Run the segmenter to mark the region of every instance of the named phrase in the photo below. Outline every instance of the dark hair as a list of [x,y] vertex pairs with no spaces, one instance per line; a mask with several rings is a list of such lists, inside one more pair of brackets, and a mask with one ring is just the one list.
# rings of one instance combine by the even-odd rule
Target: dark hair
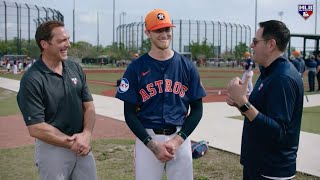
[[41,24],[40,25],[37,29],[36,32],[35,37],[37,44],[41,51],[42,53],[43,49],[40,43],[42,40],[49,41],[53,38],[52,31],[54,28],[59,27],[64,27],[64,23],[60,21],[48,21]]
[[277,48],[282,52],[284,52],[290,39],[290,31],[283,22],[275,20],[269,20],[271,21],[260,22],[259,25],[262,29],[263,27],[263,32],[262,37],[265,39],[274,39],[276,42]]

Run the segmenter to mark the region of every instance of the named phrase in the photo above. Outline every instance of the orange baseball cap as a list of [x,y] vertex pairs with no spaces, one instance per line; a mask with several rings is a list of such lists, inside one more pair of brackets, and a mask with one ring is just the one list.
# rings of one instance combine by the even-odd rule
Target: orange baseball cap
[[170,16],[167,11],[159,9],[154,9],[154,10],[148,13],[145,19],[145,26],[146,30],[155,30],[167,27],[176,27],[171,23]]
[[291,53],[296,57],[300,56],[301,55],[299,50],[296,50]]
[[246,57],[251,55],[250,52],[246,52],[245,51],[244,56],[246,56]]

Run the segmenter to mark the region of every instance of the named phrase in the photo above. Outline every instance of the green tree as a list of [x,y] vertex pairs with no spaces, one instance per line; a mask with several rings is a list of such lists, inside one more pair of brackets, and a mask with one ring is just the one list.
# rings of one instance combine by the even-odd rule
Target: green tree
[[234,50],[233,54],[234,53],[235,58],[240,60],[243,56],[244,58],[244,54],[247,50],[248,52],[248,47],[245,43],[239,42],[239,44],[235,46]]
[[188,46],[190,46],[190,50],[192,54],[192,56],[196,58],[197,59],[202,59],[204,60],[210,58],[214,56],[213,51],[213,45],[207,42],[207,39],[204,39],[201,44],[198,42],[193,42]]
[[151,42],[149,38],[144,40],[143,39],[142,44],[140,50],[140,54],[144,54],[150,51],[151,49]]
[[79,41],[75,43],[74,42],[71,48],[69,50],[69,55],[77,58],[82,59],[86,57],[96,57],[98,55],[97,51],[97,47],[95,47],[91,44],[87,42],[83,41]]
[[111,44],[113,45],[109,45],[104,49],[104,53],[108,55],[112,60],[118,60],[127,59],[131,59],[130,53],[126,50],[125,51],[124,44],[120,43],[121,44],[115,43]]
[[[39,49],[35,40],[34,39],[30,40],[30,44],[29,41],[25,39],[21,39],[21,53],[30,57],[39,57],[40,53],[40,49]],[[18,54],[17,42],[17,38],[15,38],[13,39],[7,40],[7,44],[4,40],[0,40],[0,54],[4,55],[7,54]]]

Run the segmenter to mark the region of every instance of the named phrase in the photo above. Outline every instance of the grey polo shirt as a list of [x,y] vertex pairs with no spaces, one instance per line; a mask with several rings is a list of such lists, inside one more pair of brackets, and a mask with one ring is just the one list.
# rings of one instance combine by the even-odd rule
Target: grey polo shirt
[[93,99],[86,83],[86,76],[82,69],[77,63],[68,60],[62,61],[63,67],[63,71],[62,76],[49,69],[44,63],[40,57],[23,76],[20,83],[20,88],[17,97],[18,104],[23,116],[25,122],[27,126],[43,122],[45,122],[55,127],[65,134],[70,135],[77,133],[82,132],[84,119],[82,102],[86,102],[93,101]]

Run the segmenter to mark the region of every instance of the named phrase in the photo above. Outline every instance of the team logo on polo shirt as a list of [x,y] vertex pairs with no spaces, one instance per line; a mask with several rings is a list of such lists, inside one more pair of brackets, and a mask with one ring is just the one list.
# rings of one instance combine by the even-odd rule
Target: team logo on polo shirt
[[71,78],[71,80],[76,86],[77,84],[77,78]]
[[121,93],[125,93],[129,88],[129,82],[126,78],[122,78],[121,82],[118,88],[118,92]]
[[301,16],[306,20],[313,14],[313,5],[309,5],[311,4],[307,5],[303,4],[304,5],[298,5],[298,11]]

